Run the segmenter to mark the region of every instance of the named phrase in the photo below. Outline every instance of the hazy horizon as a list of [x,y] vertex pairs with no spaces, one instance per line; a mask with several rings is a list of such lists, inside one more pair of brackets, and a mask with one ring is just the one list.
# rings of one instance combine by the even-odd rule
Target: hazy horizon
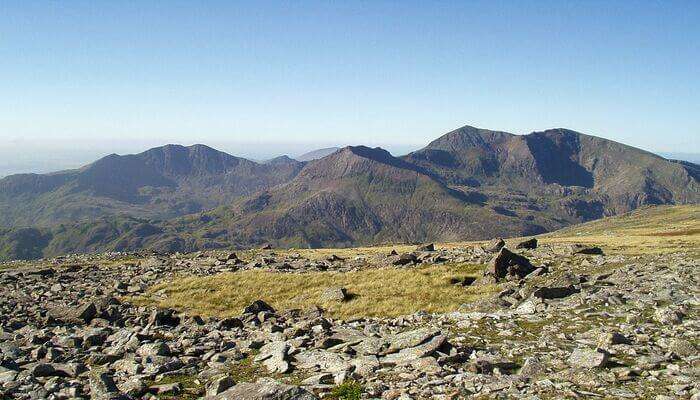
[[[349,145],[368,145],[372,147],[380,147],[388,151],[395,156],[404,155],[421,148],[428,144],[412,145],[384,143],[320,143],[317,147],[310,143],[282,143],[276,144],[268,143],[262,147],[257,143],[206,143],[197,141],[176,143],[134,142],[126,143],[112,143],[113,147],[95,148],[75,146],[68,148],[34,148],[33,152],[23,153],[15,151],[11,148],[0,148],[0,178],[13,174],[26,173],[47,173],[82,167],[103,157],[115,153],[121,155],[140,153],[149,149],[170,144],[189,146],[196,144],[202,144],[238,157],[246,158],[255,161],[263,161],[284,155],[294,158],[314,150],[333,147],[341,147]],[[700,164],[700,153],[678,152],[660,152],[650,151],[665,158],[682,160]]]

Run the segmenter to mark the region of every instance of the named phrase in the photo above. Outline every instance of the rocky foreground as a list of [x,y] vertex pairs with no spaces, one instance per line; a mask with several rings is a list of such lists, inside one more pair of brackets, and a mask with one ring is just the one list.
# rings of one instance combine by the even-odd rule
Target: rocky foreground
[[[568,245],[537,246],[536,240],[513,245],[495,241],[486,247],[470,246],[436,250],[427,245],[413,253],[376,256],[363,263],[332,257],[318,262],[267,251],[248,260],[220,252],[165,256],[112,254],[43,260],[30,267],[10,267],[0,274],[0,398],[35,399],[121,399],[156,398],[268,399],[365,398],[393,399],[522,398],[700,398],[699,259],[689,254],[632,256],[603,254],[599,248]],[[133,299],[153,285],[183,275],[203,276],[242,269],[263,268],[289,273],[360,268],[415,268],[424,263],[466,262],[486,264],[483,275],[449,283],[457,285],[497,284],[503,289],[499,293],[446,314],[417,313],[394,319],[333,320],[317,307],[300,310],[276,310],[263,299],[250,304],[239,317],[221,319],[182,314],[174,310],[135,305]],[[350,302],[343,288],[328,288],[328,297]]]

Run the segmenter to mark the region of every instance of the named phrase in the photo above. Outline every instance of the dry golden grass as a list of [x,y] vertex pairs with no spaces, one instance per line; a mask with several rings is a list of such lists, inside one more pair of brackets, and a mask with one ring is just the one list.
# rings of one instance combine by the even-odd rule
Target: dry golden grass
[[[148,292],[152,299],[165,293],[165,298],[156,301],[158,306],[174,308],[194,314],[224,316],[240,315],[244,307],[258,299],[262,299],[279,310],[302,308],[315,304],[321,306],[332,316],[346,319],[369,316],[390,317],[409,314],[422,310],[429,312],[444,312],[457,310],[460,305],[490,294],[496,290],[496,286],[483,286],[461,287],[450,283],[451,278],[480,275],[481,266],[461,265],[435,265],[408,269],[380,268],[343,273],[329,272],[317,272],[290,274],[255,270],[230,273],[200,278],[185,278],[156,286]],[[324,303],[319,300],[326,287],[345,287],[353,298],[342,303]]]
[[700,256],[700,205],[684,205],[682,206],[666,206],[646,207],[618,216],[606,218],[567,228],[541,237],[541,243],[580,243],[601,245],[604,249],[614,253],[625,254],[662,254],[682,251]]
[[[245,306],[258,299],[263,299],[279,310],[305,307],[315,304],[327,309],[330,315],[344,319],[368,316],[390,317],[408,314],[421,310],[432,312],[447,312],[455,310],[462,304],[490,295],[499,289],[495,286],[475,286],[466,288],[450,284],[450,278],[481,275],[482,266],[462,265],[436,265],[405,269],[384,268],[345,273],[333,272],[317,272],[298,274],[288,274],[263,271],[247,271],[200,278],[194,277],[180,279],[153,287],[146,297],[138,300],[202,315],[232,316],[239,315]],[[627,254],[631,255],[662,254],[681,251],[700,257],[700,205],[648,207],[630,213],[575,226],[537,237],[542,244],[578,243],[602,246],[607,254]],[[415,249],[414,244],[342,249],[305,249],[275,250],[278,254],[297,253],[312,260],[325,258],[333,254],[346,258],[387,254],[392,250],[407,252]],[[324,304],[318,300],[325,288],[336,286],[344,287],[354,296],[349,302]],[[446,249],[472,246],[482,242],[440,243],[436,247]],[[243,253],[244,259],[252,258],[259,251],[252,250]],[[509,244],[517,242],[518,238],[508,240]]]

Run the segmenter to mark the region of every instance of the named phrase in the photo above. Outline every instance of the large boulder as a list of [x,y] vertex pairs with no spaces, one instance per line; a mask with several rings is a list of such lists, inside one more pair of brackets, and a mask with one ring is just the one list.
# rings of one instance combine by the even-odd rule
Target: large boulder
[[320,297],[320,301],[325,303],[334,302],[343,302],[348,299],[347,289],[340,287],[332,287],[324,290]]
[[244,309],[244,314],[256,314],[260,312],[264,312],[275,313],[274,308],[262,300],[256,300]]
[[493,253],[500,251],[505,245],[505,241],[501,238],[498,238],[491,240],[484,248],[485,251]]
[[521,279],[523,278],[535,270],[535,268],[526,257],[514,253],[503,247],[498,254],[492,259],[484,273],[484,276],[492,279],[496,282],[513,279]]
[[536,238],[532,238],[521,242],[516,245],[516,249],[536,249],[538,244],[538,242]]

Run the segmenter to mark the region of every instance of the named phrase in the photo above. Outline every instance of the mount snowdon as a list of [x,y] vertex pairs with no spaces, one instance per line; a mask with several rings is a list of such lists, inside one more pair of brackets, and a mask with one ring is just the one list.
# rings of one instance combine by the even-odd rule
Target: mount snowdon
[[37,258],[73,252],[150,249],[169,251],[188,251],[205,248],[254,246],[265,242],[278,246],[352,246],[391,242],[450,241],[536,234],[591,219],[622,213],[649,204],[700,203],[699,165],[672,161],[632,147],[563,129],[519,135],[467,127],[443,135],[423,149],[398,159],[382,149],[361,146],[344,148],[317,160],[302,163],[284,156],[263,164],[231,156],[201,145],[186,147],[170,145],[129,156],[111,155],[78,170],[42,175],[28,174],[11,176],[0,180],[0,227],[0,258]]

